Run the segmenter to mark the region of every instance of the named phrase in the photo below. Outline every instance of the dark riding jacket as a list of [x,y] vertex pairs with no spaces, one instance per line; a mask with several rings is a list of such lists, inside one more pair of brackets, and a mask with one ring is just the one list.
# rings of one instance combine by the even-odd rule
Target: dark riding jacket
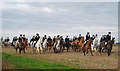
[[90,35],[86,35],[86,41],[90,39]]
[[109,41],[110,39],[111,41],[111,36],[109,35],[107,35],[105,39],[105,42]]
[[69,38],[65,38],[65,41],[66,43],[69,42]]
[[35,39],[36,42],[39,40],[40,36],[36,36]]

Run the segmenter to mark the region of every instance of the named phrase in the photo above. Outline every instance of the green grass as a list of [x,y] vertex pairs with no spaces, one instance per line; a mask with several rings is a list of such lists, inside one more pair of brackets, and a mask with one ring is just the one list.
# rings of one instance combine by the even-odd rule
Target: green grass
[[72,68],[65,66],[57,64],[45,62],[38,60],[33,59],[20,56],[15,56],[10,54],[4,53],[2,53],[2,59],[7,61],[11,63],[12,64],[13,64],[19,69],[75,69],[73,68]]

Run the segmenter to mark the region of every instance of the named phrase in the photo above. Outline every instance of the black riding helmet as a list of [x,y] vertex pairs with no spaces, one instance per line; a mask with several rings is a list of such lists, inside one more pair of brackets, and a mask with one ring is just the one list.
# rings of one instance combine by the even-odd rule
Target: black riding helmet
[[22,36],[22,34],[19,35]]
[[111,34],[111,32],[108,32],[108,34]]

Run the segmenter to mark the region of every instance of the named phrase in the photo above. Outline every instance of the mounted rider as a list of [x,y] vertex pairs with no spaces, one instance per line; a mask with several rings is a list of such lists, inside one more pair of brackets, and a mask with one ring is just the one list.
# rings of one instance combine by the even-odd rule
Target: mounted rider
[[34,46],[35,36],[33,36],[30,40],[30,46],[31,44],[33,48]]
[[82,37],[80,33],[78,39],[80,41]]
[[17,36],[15,36],[12,41],[12,46],[15,46],[16,41],[18,40]]
[[87,33],[84,45],[86,45],[88,41],[90,38],[90,33],[88,31]]
[[52,39],[49,35],[47,40],[48,42],[52,40]]
[[35,40],[37,44],[37,40],[38,41],[40,37],[38,33],[37,33],[35,37]]
[[100,42],[106,41],[105,40],[105,35],[102,35],[101,39],[100,37]]
[[54,44],[55,42],[56,36],[54,36],[53,41]]
[[22,39],[23,37],[23,42],[25,42],[26,38],[24,34],[23,36]]
[[69,40],[68,36],[66,36],[65,41],[67,43],[69,43]]
[[55,48],[58,42],[59,39],[60,41],[60,36],[58,34],[57,37],[56,36],[54,46]]
[[93,34],[92,37],[89,39],[94,40],[95,38],[95,36]]
[[47,36],[45,34],[42,40],[43,43],[46,38],[47,40]]
[[108,32],[108,33],[105,39],[105,45],[107,46],[108,41],[112,40],[111,39],[111,32]]
[[23,42],[23,38],[21,33],[18,39],[18,42],[21,43]]
[[91,33],[87,32],[86,39],[85,41],[88,41],[90,38],[90,34]]

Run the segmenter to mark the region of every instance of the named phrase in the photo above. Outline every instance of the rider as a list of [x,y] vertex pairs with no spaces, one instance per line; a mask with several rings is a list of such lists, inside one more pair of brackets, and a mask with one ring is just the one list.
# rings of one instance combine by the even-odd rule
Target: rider
[[55,48],[58,42],[59,39],[60,41],[60,36],[58,34],[57,37],[56,36],[54,46]]
[[40,37],[38,33],[37,33],[34,40],[34,48],[36,44]]
[[65,41],[67,44],[69,41],[69,40],[68,36],[66,36]]
[[22,35],[24,36],[22,37],[24,42],[26,39],[25,35]]
[[47,40],[47,36],[45,34],[42,41],[43,43],[46,38]]
[[89,39],[94,40],[95,38],[95,36],[93,34],[92,37]]
[[9,38],[8,36],[6,40],[8,43],[10,39]]
[[16,41],[18,40],[17,37],[18,36],[15,36],[12,41],[12,45],[14,46]]
[[108,32],[108,33],[105,39],[105,45],[107,45],[107,42],[111,40],[111,32]]
[[101,38],[100,37],[100,42],[106,41],[105,40],[105,36],[103,34]]
[[30,43],[35,41],[35,36],[33,36],[30,41]]
[[40,37],[38,33],[37,33],[35,37],[35,40],[37,44],[37,40],[38,41]]
[[90,38],[90,34],[91,33],[87,32],[86,38],[84,46],[85,46]]
[[88,31],[86,37],[86,41],[88,41],[90,39],[90,35]]
[[48,42],[52,40],[50,36],[49,35],[47,40]]
[[82,38],[80,33],[78,38],[79,42],[81,38]]
[[20,44],[21,43],[23,42],[23,38],[21,33],[19,38],[18,40]]
[[56,36],[54,36],[53,41],[55,43]]

